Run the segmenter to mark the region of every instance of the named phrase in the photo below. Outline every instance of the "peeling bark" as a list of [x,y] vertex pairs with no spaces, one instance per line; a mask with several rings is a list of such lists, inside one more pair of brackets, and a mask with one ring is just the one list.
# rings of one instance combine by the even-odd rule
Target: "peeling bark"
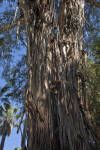
[[[90,140],[90,136],[93,136],[90,129],[87,126],[86,118],[79,101],[78,100],[78,81],[75,76],[77,74],[81,58],[80,50],[82,50],[82,42],[83,38],[82,33],[84,10],[84,0],[75,0],[61,1],[59,8],[58,21],[56,17],[56,12],[55,8],[54,1],[47,3],[47,0],[43,1],[33,2],[27,4],[27,10],[25,7],[24,2],[22,5],[27,24],[26,26],[28,47],[27,54],[28,63],[29,71],[29,86],[26,103],[26,106],[28,110],[27,116],[28,128],[28,150],[67,150],[78,150],[76,149],[85,150],[91,150],[89,142]],[[25,14],[28,13],[28,15]]]

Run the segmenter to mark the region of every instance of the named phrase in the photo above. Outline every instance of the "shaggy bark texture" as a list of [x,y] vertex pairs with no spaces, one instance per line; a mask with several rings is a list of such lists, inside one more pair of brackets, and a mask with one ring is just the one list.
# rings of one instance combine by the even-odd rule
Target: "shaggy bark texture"
[[[28,137],[27,146],[29,150],[79,150],[90,150],[91,148],[90,144],[94,138],[90,127],[86,119],[84,111],[80,103],[78,92],[78,70],[82,55],[82,42],[83,38],[82,33],[84,10],[84,0],[62,0],[59,4],[58,11],[56,10],[54,1],[40,0],[42,1],[26,1],[24,0],[20,2],[23,11],[26,24],[27,38],[28,45],[27,56],[27,61],[29,77],[29,88],[27,89],[26,100],[26,109],[27,113],[26,117],[27,121],[26,125],[27,127],[26,133]],[[83,99],[86,94],[83,87]],[[22,143],[22,149],[24,150],[25,144]],[[25,138],[25,132],[24,135]]]

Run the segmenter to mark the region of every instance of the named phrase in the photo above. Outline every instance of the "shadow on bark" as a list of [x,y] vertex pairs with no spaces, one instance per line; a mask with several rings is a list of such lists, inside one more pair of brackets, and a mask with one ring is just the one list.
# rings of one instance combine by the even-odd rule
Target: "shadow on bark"
[[[83,38],[82,33],[84,9],[84,4],[82,0],[76,0],[78,1],[71,0],[66,1],[61,1],[59,8],[58,14],[56,12],[54,1],[50,1],[47,5],[47,1],[41,1],[41,5],[35,2],[30,3],[30,5],[23,3],[22,7],[25,12],[24,14],[26,18],[26,26],[28,47],[27,54],[27,59],[29,79],[29,88],[27,89],[26,100],[26,115],[27,129],[26,133],[28,137],[27,144],[28,150],[79,150],[91,150],[91,146],[95,148],[95,143],[93,146],[92,142],[94,139],[96,143],[95,135],[86,118],[85,111],[81,104],[78,89],[78,78],[79,66],[83,57],[82,52],[82,42]],[[86,95],[85,88],[82,88],[83,92],[82,96],[84,100]],[[84,83],[81,77],[82,82],[84,86]],[[58,15],[58,19],[56,16]],[[24,150],[24,148],[21,149]]]

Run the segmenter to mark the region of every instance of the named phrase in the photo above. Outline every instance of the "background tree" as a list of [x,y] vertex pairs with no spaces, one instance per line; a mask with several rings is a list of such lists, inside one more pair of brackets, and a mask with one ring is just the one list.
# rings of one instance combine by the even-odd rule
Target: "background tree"
[[7,135],[8,137],[11,133],[12,128],[13,126],[16,127],[18,126],[18,123],[16,121],[20,116],[17,114],[19,109],[20,108],[13,108],[12,104],[10,107],[10,105],[6,103],[5,102],[3,107],[0,107],[0,135],[2,135],[1,143],[0,146],[0,150],[3,150],[4,145],[6,137]]
[[93,57],[92,60],[93,58],[92,62],[89,58],[87,65],[87,97],[89,110],[91,114],[92,118],[93,121],[94,119],[95,124],[94,124],[96,132],[99,138],[100,141],[99,131],[100,132],[99,128],[100,126],[100,108],[99,110],[100,104],[100,88],[99,90],[100,84],[100,55],[99,51],[100,49],[99,38],[97,38],[91,46],[90,44],[91,53]]
[[15,150],[22,150],[19,148],[15,148]]

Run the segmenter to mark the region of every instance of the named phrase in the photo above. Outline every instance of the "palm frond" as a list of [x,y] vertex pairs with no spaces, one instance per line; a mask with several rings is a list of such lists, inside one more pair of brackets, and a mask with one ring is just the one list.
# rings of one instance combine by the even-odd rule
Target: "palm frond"
[[13,113],[16,114],[18,112],[19,108],[14,108]]

